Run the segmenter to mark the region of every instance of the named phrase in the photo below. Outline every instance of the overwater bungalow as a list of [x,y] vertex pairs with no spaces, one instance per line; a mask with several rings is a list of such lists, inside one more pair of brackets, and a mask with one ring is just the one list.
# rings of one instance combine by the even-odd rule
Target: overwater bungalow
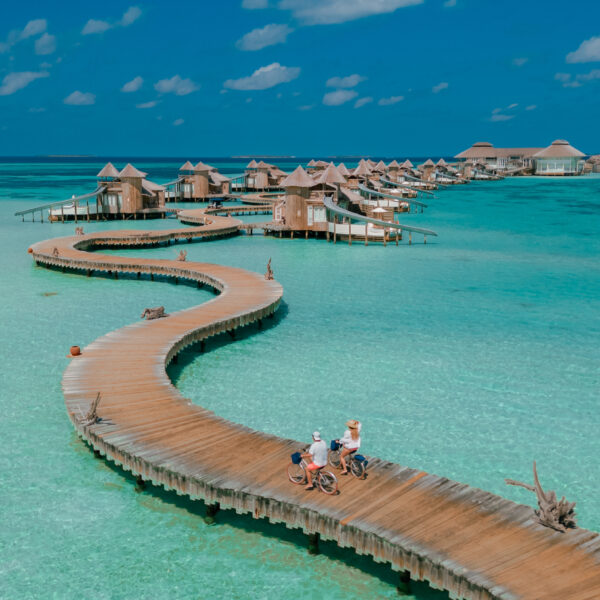
[[554,141],[551,145],[546,148],[541,150],[533,155],[533,159],[535,164],[534,175],[557,176],[579,175],[583,173],[586,155],[572,146],[565,140],[560,139]]
[[167,189],[166,196],[167,200],[176,202],[189,201],[195,202],[202,201],[208,201],[212,199],[227,196],[230,191],[230,179],[219,173],[217,169],[211,166],[207,165],[201,161],[194,165],[189,161],[187,161],[179,169],[179,178],[164,185]]
[[119,219],[165,217],[165,187],[147,179],[147,173],[141,171],[128,163],[120,172],[109,161],[97,175],[97,187],[94,192],[73,198],[69,201],[62,202],[49,209],[49,220],[54,221],[63,220]]
[[490,142],[476,142],[469,148],[458,154],[454,157],[460,162],[483,168],[492,172],[502,172],[505,174],[511,174],[526,173],[533,168],[533,158],[536,153],[542,150],[542,148],[495,148]]

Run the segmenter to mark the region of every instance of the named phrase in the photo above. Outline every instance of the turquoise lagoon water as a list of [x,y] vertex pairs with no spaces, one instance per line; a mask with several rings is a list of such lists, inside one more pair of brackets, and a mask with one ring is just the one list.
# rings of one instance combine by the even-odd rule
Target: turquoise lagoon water
[[[600,179],[518,179],[453,187],[438,194],[424,214],[400,216],[403,221],[431,227],[441,234],[423,244],[381,247],[251,236],[187,245],[188,259],[216,262],[263,272],[269,256],[286,301],[272,327],[231,344],[216,339],[202,357],[189,351],[169,373],[184,395],[228,418],[274,434],[307,440],[316,427],[328,437],[339,436],[347,417],[364,421],[364,452],[478,486],[519,502],[532,503],[533,494],[503,484],[504,477],[531,480],[531,463],[536,458],[542,484],[577,501],[581,526],[600,530],[600,500],[597,493],[600,411],[598,404],[600,284],[599,271]],[[12,214],[16,210],[90,189],[100,164],[60,161],[53,163],[0,163],[1,337],[3,372],[0,400],[0,515],[0,598],[338,598],[395,598],[395,577],[388,568],[326,543],[322,556],[308,557],[302,534],[224,511],[213,528],[203,524],[203,505],[154,488],[136,494],[130,476],[94,456],[74,435],[65,413],[60,384],[69,345],[85,345],[106,332],[136,320],[143,307],[164,304],[169,312],[205,301],[213,295],[181,285],[77,276],[34,267],[26,249],[34,241],[73,233],[73,224],[23,223]],[[170,180],[179,162],[134,162],[158,181]],[[177,222],[166,221],[84,224],[85,229],[172,227]],[[120,252],[174,258],[177,247]],[[448,597],[421,584],[414,587],[420,600]],[[238,173],[241,165],[231,162],[220,166]]]

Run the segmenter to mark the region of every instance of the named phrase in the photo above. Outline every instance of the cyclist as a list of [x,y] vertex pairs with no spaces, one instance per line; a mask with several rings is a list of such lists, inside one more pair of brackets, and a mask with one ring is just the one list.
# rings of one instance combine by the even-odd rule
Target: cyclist
[[348,467],[345,458],[354,453],[360,448],[361,442],[360,433],[362,425],[358,420],[348,420],[345,425],[349,428],[345,432],[343,437],[336,441],[343,445],[343,450],[340,456],[340,460],[342,469],[341,475],[348,475]]
[[317,471],[327,465],[328,452],[326,443],[322,440],[319,432],[315,431],[312,435],[313,442],[307,453],[302,454],[302,458],[311,460],[310,461],[306,468],[307,482],[306,490],[310,490],[314,489],[313,478],[313,471]]

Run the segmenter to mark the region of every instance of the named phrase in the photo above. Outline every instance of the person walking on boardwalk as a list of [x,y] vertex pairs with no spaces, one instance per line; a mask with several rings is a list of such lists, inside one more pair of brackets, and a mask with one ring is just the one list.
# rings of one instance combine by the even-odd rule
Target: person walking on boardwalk
[[348,475],[348,467],[345,458],[351,454],[355,453],[360,448],[361,442],[360,433],[362,425],[358,420],[348,420],[345,425],[349,428],[345,432],[343,437],[337,441],[342,444],[343,448],[340,459],[342,470],[341,475]]
[[327,447],[326,443],[322,440],[319,432],[315,431],[312,435],[313,442],[307,453],[303,454],[301,457],[310,461],[306,468],[307,482],[306,490],[310,490],[314,489],[313,478],[313,471],[316,471],[326,466],[328,457]]

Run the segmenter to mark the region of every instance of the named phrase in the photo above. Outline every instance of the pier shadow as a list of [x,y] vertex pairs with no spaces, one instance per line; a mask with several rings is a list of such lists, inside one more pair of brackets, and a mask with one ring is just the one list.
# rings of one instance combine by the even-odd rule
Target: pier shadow
[[[91,460],[102,461],[102,466],[110,470],[124,482],[123,490],[129,487],[131,494],[149,497],[161,503],[160,512],[163,513],[172,509],[174,513],[178,511],[185,511],[195,522],[194,534],[199,535],[208,528],[228,526],[247,533],[294,546],[305,551],[309,557],[309,536],[300,529],[289,529],[283,524],[272,524],[266,517],[257,519],[248,514],[238,514],[232,509],[220,509],[214,518],[214,524],[205,523],[205,519],[210,513],[207,503],[199,499],[195,500],[187,496],[180,496],[174,491],[169,491],[146,480],[141,487],[137,477],[104,457],[94,455],[92,446],[80,439],[74,431],[72,445],[77,446],[82,453],[88,450]],[[399,584],[399,573],[393,570],[389,563],[377,563],[370,556],[357,554],[352,548],[341,548],[333,541],[319,540],[319,554],[334,562],[376,578],[393,588]],[[411,581],[411,593],[402,597],[420,600],[450,600],[448,593],[431,588],[426,581]],[[144,509],[154,510],[146,502]],[[298,570],[306,567],[298,565]],[[284,469],[281,478],[285,478]],[[352,573],[348,573],[348,577],[352,577]]]

